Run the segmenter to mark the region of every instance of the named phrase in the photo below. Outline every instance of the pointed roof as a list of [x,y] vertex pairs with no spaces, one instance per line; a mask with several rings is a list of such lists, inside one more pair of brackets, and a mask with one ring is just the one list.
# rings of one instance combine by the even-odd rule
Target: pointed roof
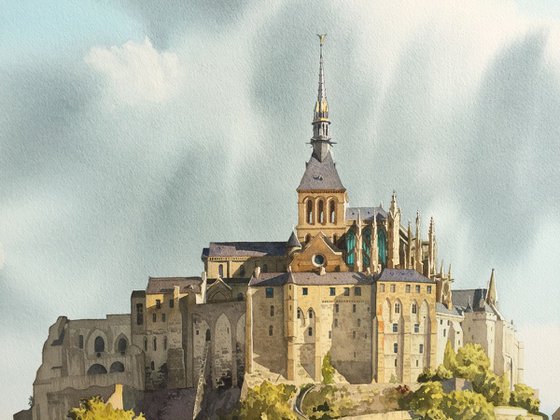
[[320,40],[320,59],[319,74],[318,93],[316,102],[314,110],[314,117],[313,122],[328,121],[328,104],[326,94],[324,74],[323,53],[323,45],[327,34],[320,34],[318,36]]
[[486,302],[489,304],[494,304],[494,306],[497,302],[497,291],[495,282],[494,269],[492,269],[491,275],[488,286],[488,290],[486,298]]
[[306,169],[297,189],[298,192],[309,191],[330,191],[345,192],[346,190],[341,181],[331,154],[330,151],[322,161],[320,161],[313,155],[307,163],[306,165]]
[[302,245],[301,244],[297,237],[297,236],[294,230],[292,230],[292,232],[287,243],[287,248],[301,248]]

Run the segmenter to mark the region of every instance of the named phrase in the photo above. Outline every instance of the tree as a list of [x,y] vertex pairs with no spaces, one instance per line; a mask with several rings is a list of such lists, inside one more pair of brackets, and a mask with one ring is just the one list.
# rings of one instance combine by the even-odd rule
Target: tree
[[330,353],[328,353],[324,356],[322,364],[322,371],[323,384],[327,384],[326,385],[334,383],[334,379],[335,369],[332,365],[331,362]]
[[496,406],[504,405],[508,405],[510,401],[510,392],[509,381],[506,375],[499,376],[490,371],[488,371],[483,374],[477,376],[472,382],[474,391],[483,395],[486,399],[489,402]]
[[536,398],[534,389],[524,384],[515,384],[514,390],[511,394],[510,401],[510,405],[524,408],[532,413],[538,413],[540,404],[540,400]]
[[456,371],[457,367],[457,356],[453,348],[450,340],[448,340],[445,347],[444,356],[443,366],[452,373]]
[[246,399],[241,403],[241,407],[239,411],[239,417],[243,419],[253,420],[260,420],[264,414],[269,419],[274,419],[278,418],[287,419],[297,419],[288,402],[296,390],[295,386],[282,384],[274,385],[267,381],[263,381],[261,385],[249,389]]
[[420,386],[417,390],[406,398],[403,408],[411,409],[416,414],[424,417],[432,409],[438,409],[444,397],[443,389],[441,382],[426,382]]
[[67,415],[73,420],[145,420],[145,417],[141,414],[136,417],[135,413],[131,410],[114,409],[111,404],[106,404],[98,395],[89,399],[81,401],[78,408],[72,408]]
[[455,420],[459,419],[478,420],[489,420],[495,418],[493,405],[486,400],[483,395],[467,390],[462,391],[454,391],[448,394],[445,394],[439,407],[445,416]]
[[454,374],[458,377],[473,381],[478,375],[483,374],[489,369],[490,363],[489,359],[481,345],[469,343],[458,349],[456,360],[457,364]]

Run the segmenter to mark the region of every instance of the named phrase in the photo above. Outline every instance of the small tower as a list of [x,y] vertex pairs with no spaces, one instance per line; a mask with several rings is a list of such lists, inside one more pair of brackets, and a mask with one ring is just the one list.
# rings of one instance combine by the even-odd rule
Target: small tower
[[417,210],[416,223],[416,227],[415,250],[415,270],[419,272],[419,273],[423,273],[423,264],[422,247],[422,243],[420,229],[420,218],[419,213]]
[[495,280],[494,269],[492,269],[491,276],[488,285],[486,298],[486,302],[490,305],[496,306],[497,304],[497,292]]
[[296,250],[299,250],[303,247],[297,237],[297,235],[293,229],[292,232],[286,245],[286,249],[287,253],[288,256],[292,255]]
[[388,259],[387,264],[388,268],[396,268],[400,266],[400,255],[399,251],[400,239],[400,224],[401,212],[396,200],[396,192],[393,191],[388,217]]
[[[435,227],[434,218],[431,216],[430,221],[428,236],[428,277],[433,278],[436,274],[437,267],[436,266],[437,262],[435,259]],[[443,265],[441,269],[443,273]]]
[[370,263],[370,268],[372,273],[378,273],[379,261],[378,236],[376,215],[374,211],[374,215],[372,219],[372,229],[370,249],[371,250]]
[[358,215],[356,223],[356,232],[355,255],[355,271],[360,272],[363,270],[363,243],[362,245],[363,237],[362,232],[363,226],[360,209],[358,211]]
[[411,223],[409,219],[408,223],[407,234],[407,242],[406,263],[406,269],[413,269],[412,263],[412,259],[413,255],[412,256],[413,242],[411,227]]

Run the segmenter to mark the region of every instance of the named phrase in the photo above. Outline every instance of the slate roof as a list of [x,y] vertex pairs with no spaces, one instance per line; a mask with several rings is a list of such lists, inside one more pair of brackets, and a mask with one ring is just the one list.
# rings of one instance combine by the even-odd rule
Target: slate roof
[[175,286],[180,286],[180,293],[195,292],[200,292],[200,285],[203,280],[199,277],[166,277],[158,278],[150,277],[148,283],[146,294],[157,294],[173,292]]
[[296,235],[295,231],[292,231],[292,232],[287,243],[287,247],[290,248],[294,248],[299,247],[300,249],[302,245],[301,244]]
[[472,289],[452,290],[452,298],[454,305],[463,310],[467,310],[468,305],[474,312],[483,311],[501,316],[497,310],[497,308],[494,308],[486,303],[485,298],[486,300],[487,288],[480,288],[476,289]]
[[385,268],[378,277],[377,281],[405,282],[433,283],[436,282],[424,276],[415,270],[411,269],[393,269]]
[[463,315],[463,311],[455,306],[453,304],[451,309],[449,309],[443,304],[439,302],[436,302],[436,313],[438,313],[457,316],[461,316]]
[[313,154],[306,164],[306,168],[297,190],[298,192],[305,191],[346,191],[346,190],[341,181],[331,154],[329,152],[325,158],[321,163]]
[[292,272],[290,273],[261,273],[258,279],[253,277],[250,281],[249,285],[258,287],[269,286],[281,286],[285,284],[308,285],[365,285],[373,283],[373,277],[362,273],[346,272],[332,272],[322,275],[312,272]]
[[252,257],[275,256],[283,256],[286,252],[286,242],[211,242],[208,248],[203,248],[202,258],[215,257]]
[[258,278],[252,277],[249,282],[249,286],[263,287],[268,286],[266,287],[275,286],[282,286],[287,282],[289,273],[261,273]]
[[132,293],[131,297],[134,298],[141,297],[145,297],[146,292],[143,290],[134,290]]
[[346,209],[345,220],[357,220],[359,213],[363,222],[371,220],[375,214],[377,220],[385,220],[387,217],[387,212],[381,207],[350,207]]

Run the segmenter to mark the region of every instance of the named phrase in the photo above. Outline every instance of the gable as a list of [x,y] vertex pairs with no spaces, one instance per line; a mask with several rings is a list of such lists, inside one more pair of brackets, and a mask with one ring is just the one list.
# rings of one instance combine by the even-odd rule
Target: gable
[[345,263],[342,252],[336,249],[334,246],[321,231],[306,244],[302,250],[296,252],[292,255],[292,259],[290,265],[293,272],[302,272],[319,271],[323,266],[326,272],[344,272],[349,270]]

